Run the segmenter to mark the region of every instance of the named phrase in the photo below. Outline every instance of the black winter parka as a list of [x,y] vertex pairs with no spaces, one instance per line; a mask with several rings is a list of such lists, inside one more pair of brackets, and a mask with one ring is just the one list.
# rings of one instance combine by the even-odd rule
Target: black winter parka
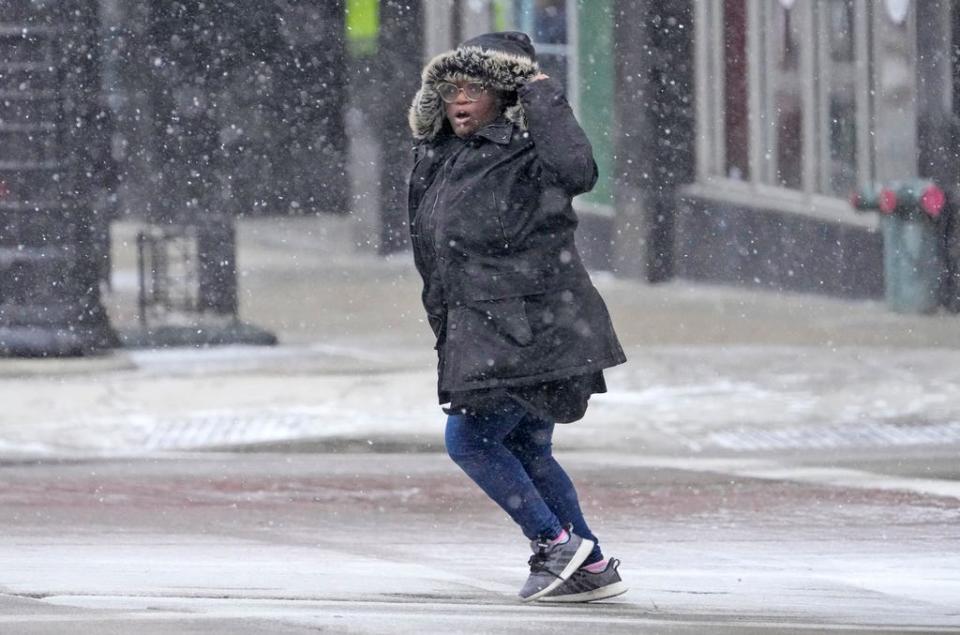
[[455,136],[447,126],[417,145],[409,185],[409,221],[415,262],[424,284],[422,300],[437,340],[439,401],[447,404],[452,394],[489,388],[530,386],[560,379],[584,376],[626,361],[605,306],[582,263],[573,237],[578,221],[571,204],[573,196],[591,190],[598,176],[589,141],[576,121],[558,82],[550,78],[520,85],[516,92],[526,126],[502,117],[463,140]]

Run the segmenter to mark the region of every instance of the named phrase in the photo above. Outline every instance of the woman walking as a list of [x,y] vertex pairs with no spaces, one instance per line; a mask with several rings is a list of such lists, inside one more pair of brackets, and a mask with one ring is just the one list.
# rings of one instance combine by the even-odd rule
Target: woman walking
[[448,455],[517,523],[531,543],[530,576],[518,595],[525,601],[587,601],[607,598],[627,591],[617,571],[619,560],[605,558],[581,511],[573,483],[551,454],[554,423],[582,419],[590,394],[606,392],[602,370],[626,361],[604,304],[582,264],[573,238],[577,222],[570,200],[593,187],[598,174],[588,139],[574,118],[560,84],[540,72],[529,37],[519,32],[483,34],[430,61],[422,72],[422,84],[408,115],[416,146],[409,193],[410,228],[416,266],[424,281],[422,300],[437,340],[439,400],[448,415],[445,437]]

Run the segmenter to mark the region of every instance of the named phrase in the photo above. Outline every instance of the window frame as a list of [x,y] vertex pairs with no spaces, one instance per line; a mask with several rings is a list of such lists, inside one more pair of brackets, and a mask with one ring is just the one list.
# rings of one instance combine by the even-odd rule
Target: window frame
[[[858,23],[857,0],[839,0],[853,6],[852,26],[855,35],[851,46],[853,58],[848,61],[840,62],[831,59],[830,42],[829,3],[817,3],[813,26],[815,35],[820,44],[817,48],[817,66],[816,115],[820,125],[816,131],[818,152],[821,158],[816,177],[817,191],[827,193],[832,189],[833,173],[833,157],[831,112],[833,89],[838,84],[845,84],[852,89],[854,124],[854,135],[853,146],[855,166],[854,182],[851,187],[855,187],[864,183],[861,175],[870,175],[869,146],[865,155],[861,153],[860,140],[869,136],[861,133],[859,125],[863,114],[869,122],[869,110],[861,111],[867,100],[860,94],[861,86],[858,70],[861,59],[858,46],[864,39],[866,24]],[[860,166],[861,159],[866,156],[866,165]],[[864,75],[868,77],[869,68]]]
[[[776,150],[775,81],[776,66],[772,62],[776,35],[771,29],[780,3],[772,0],[745,0],[747,29],[746,48],[748,79],[748,176],[741,180],[726,175],[724,1],[695,3],[695,89],[697,122],[696,147],[696,184],[689,191],[733,202],[778,209],[855,225],[876,226],[874,215],[854,215],[842,193],[831,194],[830,89],[829,74],[837,72],[827,50],[828,42],[824,30],[830,7],[823,1],[795,2],[790,9],[800,25],[802,40],[799,62],[799,85],[801,109],[801,164],[803,172],[800,188],[787,188],[777,184]],[[872,10],[868,0],[853,0],[853,60],[845,71],[853,74],[856,185],[872,182],[875,171],[872,101]]]

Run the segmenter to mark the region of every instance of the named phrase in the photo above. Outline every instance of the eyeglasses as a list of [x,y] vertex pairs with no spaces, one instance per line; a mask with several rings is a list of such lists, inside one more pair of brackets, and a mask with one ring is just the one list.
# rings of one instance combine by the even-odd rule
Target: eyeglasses
[[485,85],[479,82],[470,82],[465,84],[462,88],[450,82],[441,82],[436,85],[436,89],[443,101],[447,103],[451,103],[455,102],[461,90],[469,101],[474,102],[480,99],[487,89]]

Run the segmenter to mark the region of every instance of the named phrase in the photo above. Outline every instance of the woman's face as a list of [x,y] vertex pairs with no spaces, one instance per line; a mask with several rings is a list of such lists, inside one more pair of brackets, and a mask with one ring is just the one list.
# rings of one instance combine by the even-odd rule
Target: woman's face
[[[459,91],[454,102],[445,104],[445,114],[455,134],[461,138],[467,137],[494,120],[500,113],[500,101],[497,94],[494,90],[488,89],[482,92],[476,101],[470,101],[463,90]],[[460,88],[471,82],[464,81],[450,82]]]

